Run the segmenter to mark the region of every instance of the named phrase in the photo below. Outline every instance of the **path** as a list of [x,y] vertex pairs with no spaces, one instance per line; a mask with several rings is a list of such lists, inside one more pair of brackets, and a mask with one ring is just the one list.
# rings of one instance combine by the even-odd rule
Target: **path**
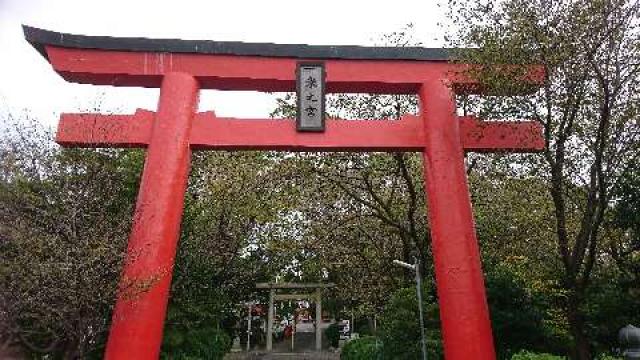
[[[291,339],[287,339],[279,342],[274,342],[273,347],[273,352],[268,353],[263,350],[252,351],[251,353],[241,352],[228,354],[224,360],[282,360],[339,360],[339,354],[330,352],[327,338],[323,335],[323,352],[315,352],[315,336],[313,324],[310,323],[306,324],[302,323],[297,325],[297,331],[295,335],[295,343],[294,352],[291,351]],[[323,324],[323,328],[329,325]]]

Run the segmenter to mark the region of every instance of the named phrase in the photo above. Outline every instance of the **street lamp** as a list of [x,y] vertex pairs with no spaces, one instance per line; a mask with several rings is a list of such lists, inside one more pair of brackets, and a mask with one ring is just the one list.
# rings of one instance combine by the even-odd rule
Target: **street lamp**
[[421,341],[423,360],[427,360],[425,332],[423,314],[422,291],[422,282],[420,270],[420,263],[418,258],[414,257],[415,264],[411,264],[398,260],[393,260],[393,263],[397,265],[414,271],[415,275],[417,291],[417,295],[419,312],[420,323],[421,337]]

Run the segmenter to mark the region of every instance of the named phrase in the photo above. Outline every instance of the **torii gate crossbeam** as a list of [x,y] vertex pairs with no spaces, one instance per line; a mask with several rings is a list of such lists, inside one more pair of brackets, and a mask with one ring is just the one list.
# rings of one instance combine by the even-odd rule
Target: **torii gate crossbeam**
[[[401,48],[372,48],[349,46],[318,46],[98,37],[56,33],[24,26],[26,39],[50,62],[55,71],[68,81],[100,85],[161,87],[157,113],[139,110],[133,115],[62,114],[56,140],[63,146],[90,147],[146,147],[147,151],[128,248],[105,355],[107,359],[158,359],[192,150],[207,150],[368,151],[414,151],[423,153],[425,178],[443,337],[446,359],[495,359],[490,320],[464,164],[464,151],[540,151],[544,146],[539,123],[482,122],[470,117],[456,117],[455,93],[482,92],[482,87],[464,73],[471,65],[451,63],[447,49]],[[214,113],[197,113],[199,89],[278,91],[295,91],[295,64],[300,60],[324,61],[327,91],[405,94],[419,94],[420,116],[406,116],[400,121],[351,121],[329,120],[325,133],[297,133],[294,120],[247,120],[216,117]],[[540,67],[531,67],[520,80],[534,86],[541,84],[544,74]]]

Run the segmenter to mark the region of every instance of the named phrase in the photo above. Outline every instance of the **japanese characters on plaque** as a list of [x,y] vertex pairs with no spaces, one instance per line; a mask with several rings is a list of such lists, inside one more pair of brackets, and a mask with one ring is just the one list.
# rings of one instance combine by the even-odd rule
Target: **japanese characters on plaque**
[[296,70],[297,92],[297,131],[312,131],[321,132],[325,130],[325,114],[324,110],[325,100],[325,71],[323,63],[311,63],[299,62]]

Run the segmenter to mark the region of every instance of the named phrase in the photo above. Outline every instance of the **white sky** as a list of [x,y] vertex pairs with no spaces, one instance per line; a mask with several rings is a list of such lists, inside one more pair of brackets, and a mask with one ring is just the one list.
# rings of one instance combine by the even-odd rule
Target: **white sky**
[[[136,108],[156,109],[158,89],[130,88],[86,85],[67,83],[54,72],[44,58],[24,40],[21,23],[53,31],[88,35],[127,36],[159,38],[201,39],[256,42],[301,43],[324,45],[372,45],[380,35],[402,29],[408,23],[414,23],[415,38],[427,47],[441,47],[443,32],[437,23],[444,22],[446,0],[418,0],[370,1],[324,0],[308,1],[184,0],[0,0],[0,111],[19,112],[26,109],[47,125],[56,125],[60,112],[70,112],[94,108],[98,103],[102,111],[131,112]],[[266,117],[275,106],[274,95],[251,92],[225,92],[208,90],[202,92],[200,104],[202,110],[214,109],[219,116]],[[305,4],[311,4],[311,10],[305,8]]]

